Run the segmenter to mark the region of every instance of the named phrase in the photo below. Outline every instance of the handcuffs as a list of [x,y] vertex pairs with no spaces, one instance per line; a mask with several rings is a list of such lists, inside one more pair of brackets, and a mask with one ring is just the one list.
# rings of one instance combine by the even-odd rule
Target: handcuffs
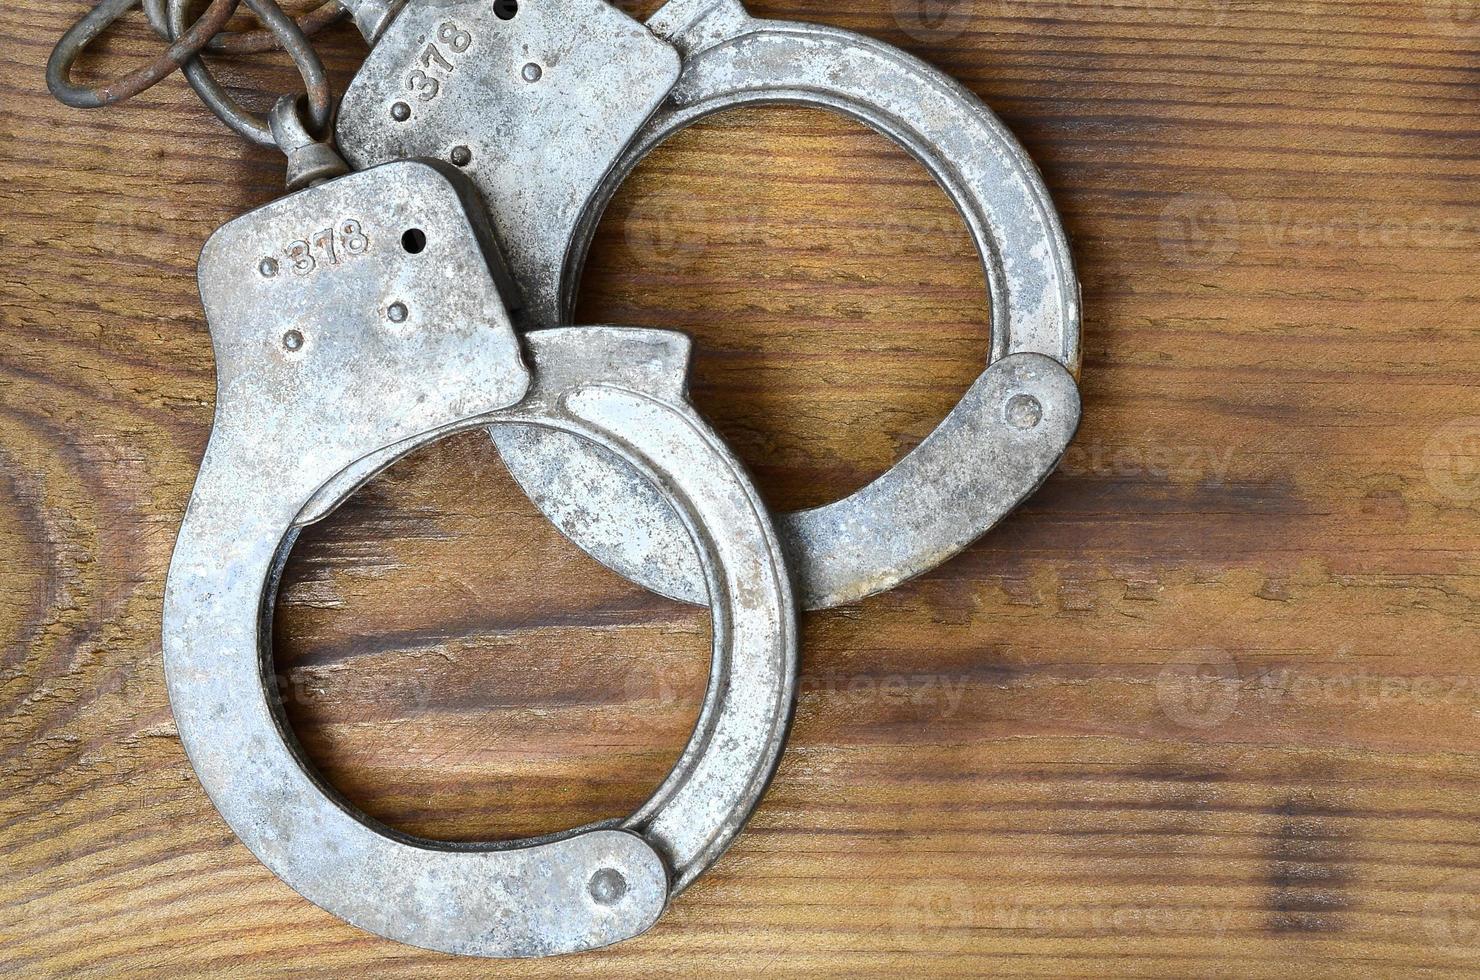
[[[205,790],[238,838],[272,870],[307,899],[363,929],[424,948],[483,956],[534,956],[593,949],[642,933],[656,921],[670,899],[716,860],[747,820],[775,770],[791,715],[797,663],[796,608],[771,520],[739,463],[686,400],[688,340],[669,332],[598,327],[540,330],[516,337],[488,262],[490,239],[461,176],[426,162],[402,161],[321,183],[230,222],[209,238],[198,272],[219,374],[216,421],[172,559],[165,598],[163,655],[178,732]],[[330,513],[370,477],[407,453],[450,434],[486,425],[538,427],[586,440],[641,471],[681,518],[703,562],[713,615],[713,673],[698,726],[674,771],[646,804],[630,818],[539,840],[478,847],[442,845],[396,833],[355,812],[306,765],[273,698],[270,640],[276,583],[299,531]]]
[[[977,98],[932,68],[884,44],[831,28],[751,19],[737,0],[672,0],[643,25],[597,0],[416,0],[378,3],[356,21],[376,45],[339,109],[339,156],[320,138],[323,119],[306,100],[279,100],[267,127],[288,158],[292,194],[222,226],[204,246],[198,274],[219,373],[215,424],[171,564],[164,607],[164,660],[179,735],[208,795],[244,845],[304,897],[366,931],[433,950],[498,958],[592,950],[642,933],[732,842],[762,797],[787,739],[797,673],[797,607],[826,608],[886,590],[958,553],[1033,492],[1055,467],[1078,425],[1079,295],[1066,242],[1040,177],[1019,145]],[[292,737],[271,685],[271,620],[280,573],[300,529],[327,516],[372,476],[421,445],[473,428],[488,428],[520,485],[572,540],[612,568],[658,593],[712,606],[712,676],[697,728],[672,774],[633,816],[533,841],[470,846],[413,839],[360,815],[315,773]],[[687,400],[688,338],[659,330],[567,326],[593,230],[622,180],[664,138],[712,112],[761,101],[829,106],[865,122],[909,148],[957,202],[982,255],[994,311],[988,368],[937,431],[876,483],[842,502],[773,519],[739,462]],[[279,37],[302,32],[284,17],[268,23]],[[183,0],[169,0],[174,33],[182,28]]]
[[[827,107],[858,119],[898,142],[923,163],[959,207],[982,259],[993,307],[988,368],[933,434],[877,481],[841,502],[776,518],[804,609],[823,609],[863,599],[928,571],[966,548],[1039,488],[1061,459],[1079,423],[1080,296],[1067,241],[1040,174],[1014,137],[975,95],[931,66],[881,42],[830,27],[754,19],[737,0],[671,0],[642,25],[600,0],[522,3],[517,16],[504,21],[482,0],[411,3],[385,28],[341,103],[337,132],[340,151],[357,166],[417,156],[457,161],[470,175],[488,207],[524,302],[521,327],[569,323],[587,251],[603,212],[622,181],[665,138],[708,115],[743,104],[790,103]],[[702,604],[705,592],[699,564],[663,503],[633,472],[560,433],[501,431],[492,433],[508,467],[530,497],[572,541],[623,576],[665,596]],[[622,533],[620,521],[640,513],[662,532],[638,540]],[[471,39],[462,52],[436,47],[440,34]]]

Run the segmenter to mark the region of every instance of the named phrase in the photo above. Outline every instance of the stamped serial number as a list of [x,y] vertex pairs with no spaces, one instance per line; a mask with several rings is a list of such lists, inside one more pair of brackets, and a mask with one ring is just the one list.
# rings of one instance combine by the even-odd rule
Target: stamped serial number
[[341,221],[335,226],[321,230],[309,237],[292,242],[282,250],[290,261],[292,273],[299,277],[308,277],[322,264],[337,265],[351,257],[366,254],[371,244],[358,219],[349,218]]
[[439,26],[435,40],[428,42],[418,58],[419,67],[414,67],[407,75],[405,81],[407,89],[425,103],[439,97],[447,76],[455,70],[455,63],[439,47],[437,41],[441,43],[454,58],[468,51],[473,42],[473,36],[454,22],[446,21]]

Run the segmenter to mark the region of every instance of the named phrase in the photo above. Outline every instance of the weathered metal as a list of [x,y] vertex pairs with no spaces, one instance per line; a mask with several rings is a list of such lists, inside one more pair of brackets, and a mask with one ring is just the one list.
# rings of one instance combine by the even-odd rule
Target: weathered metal
[[[608,202],[623,179],[665,138],[706,115],[739,105],[780,102],[824,106],[859,119],[898,142],[924,164],[958,205],[981,255],[993,309],[985,373],[931,437],[873,485],[835,504],[777,517],[805,608],[827,608],[884,591],[949,559],[1000,521],[1051,474],[1079,425],[1080,291],[1066,240],[1039,172],[1013,136],[976,96],[934,68],[882,42],[829,27],[754,19],[737,0],[672,0],[642,25],[598,0],[529,0],[511,20],[480,0],[411,2],[383,35],[344,97],[337,128],[340,149],[357,168],[410,157],[456,160],[479,188],[523,296],[517,322],[525,330],[569,321],[588,244]],[[700,603],[706,594],[699,564],[664,503],[631,471],[560,433],[501,430],[492,433],[510,469],[535,502],[572,540],[614,570],[663,595]],[[621,529],[635,515],[660,530],[638,542]],[[1008,412],[1035,401],[1031,425],[1012,424]],[[436,48],[442,33],[459,41],[455,49]]]
[[92,86],[78,85],[71,80],[72,69],[87,47],[116,21],[138,4],[141,0],[103,0],[68,29],[53,50],[48,63],[46,76],[49,90],[62,103],[71,107],[89,109],[120,103],[141,93],[166,78],[208,45],[234,14],[241,0],[214,0],[198,20],[187,30],[183,28],[167,49],[149,62],[117,78]]
[[[279,7],[275,0],[243,0],[289,55],[303,80],[308,101],[308,127],[317,138],[328,134],[335,108],[330,83],[319,56],[300,26]],[[245,139],[263,147],[277,147],[269,119],[242,107],[216,78],[199,54],[183,63],[181,70],[202,101],[227,125]],[[182,32],[190,0],[168,0],[166,10],[167,26],[172,37]]]
[[[741,466],[686,400],[687,338],[673,333],[600,327],[542,330],[517,338],[502,301],[484,224],[458,177],[427,163],[399,162],[320,184],[229,223],[212,236],[200,258],[200,283],[219,369],[216,421],[171,564],[164,609],[164,663],[178,731],[202,784],[233,831],[276,874],[314,903],[371,932],[430,949],[482,956],[534,956],[597,948],[641,933],[732,842],[762,796],[783,749],[792,707],[797,658],[796,608],[775,530]],[[693,737],[670,777],[634,816],[535,841],[469,847],[415,839],[375,824],[335,795],[301,758],[268,682],[273,599],[285,559],[300,529],[326,516],[372,475],[408,452],[451,433],[488,425],[566,431],[644,473],[691,534],[713,599],[713,668],[708,694]],[[634,538],[652,533],[639,518],[626,525]]]
[[281,96],[270,114],[269,121],[276,145],[286,158],[286,171],[285,184],[288,191],[297,191],[323,181],[343,176],[349,172],[348,164],[330,145],[314,138],[305,125],[306,97]]
[[[826,27],[754,20],[737,0],[670,0],[644,26],[596,0],[382,0],[339,0],[376,49],[346,98],[338,136],[357,174],[321,139],[333,112],[327,80],[303,30],[271,0],[245,0],[300,66],[309,96],[281,98],[267,120],[236,106],[199,60],[210,31],[183,31],[187,0],[146,0],[203,100],[242,135],[285,152],[292,195],[227,224],[206,243],[198,272],[219,370],[215,426],[172,560],[163,611],[165,667],[179,734],[203,785],[234,833],[271,869],[308,899],[368,931],[426,948],[480,956],[534,956],[593,949],[639,934],[729,846],[760,801],[785,745],[795,689],[798,639],[790,562],[808,607],[836,606],[892,587],[954,556],[1034,491],[1056,465],[1078,425],[1079,296],[1066,241],[1040,176],[1014,138],[976,97],[934,69],[880,42]],[[698,726],[673,772],[633,816],[525,842],[455,846],[395,833],[357,812],[314,773],[294,743],[270,678],[273,599],[292,543],[375,474],[413,450],[450,434],[487,426],[522,486],[567,535],[608,565],[656,591],[712,606],[713,668]],[[700,118],[732,106],[768,102],[822,105],[866,122],[913,152],[958,204],[981,254],[994,311],[986,370],[936,431],[877,482],[837,504],[771,519],[740,463],[687,400],[688,339],[669,331],[566,326],[594,228],[620,183],[659,142]],[[66,36],[53,58],[64,91],[75,54],[136,0],[108,0]],[[262,43],[247,34],[216,46]]]
[[[267,52],[279,49],[282,41],[271,30],[259,29],[244,31],[227,30],[223,28],[201,50],[215,54],[232,54],[236,55]],[[350,15],[350,10],[339,0],[323,0],[325,1],[294,20],[305,36],[312,37],[324,29]],[[158,35],[168,40],[171,34],[165,9],[165,0],[143,0],[143,7],[150,25]]]

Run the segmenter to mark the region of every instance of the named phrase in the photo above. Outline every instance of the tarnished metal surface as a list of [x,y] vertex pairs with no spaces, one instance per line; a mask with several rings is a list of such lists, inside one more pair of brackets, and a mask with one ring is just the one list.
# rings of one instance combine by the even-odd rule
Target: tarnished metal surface
[[[206,45],[203,50],[212,53],[237,55],[272,51],[281,47],[281,40],[270,30],[259,29],[247,31],[220,30]],[[311,37],[349,15],[350,11],[338,0],[325,0],[323,2],[295,20],[304,36]],[[170,34],[164,0],[143,0],[143,7],[150,25],[161,37],[168,39]]]
[[[363,929],[426,948],[481,956],[531,956],[592,949],[636,935],[651,926],[672,896],[711,864],[737,834],[764,792],[786,738],[796,669],[796,612],[776,535],[739,463],[697,417],[685,394],[689,341],[668,332],[598,328],[539,330],[523,338],[528,368],[484,256],[489,244],[454,177],[427,163],[403,162],[322,184],[238,219],[214,234],[202,253],[199,276],[218,366],[217,419],[172,561],[165,599],[163,652],[178,731],[201,782],[234,832],[265,864],[308,899]],[[374,824],[332,793],[299,755],[269,685],[272,598],[297,531],[328,514],[367,478],[402,455],[449,433],[489,425],[542,428],[578,435],[647,476],[691,535],[713,597],[714,670],[699,725],[673,773],[633,818],[535,841],[483,846],[447,845],[408,837]]]
[[[277,39],[284,51],[288,53],[303,80],[308,103],[310,128],[316,136],[326,136],[333,117],[334,108],[330,83],[319,56],[300,26],[280,8],[274,0],[242,0]],[[183,63],[182,72],[202,101],[227,125],[245,139],[263,147],[276,147],[269,120],[244,108],[228,92],[207,66],[202,56],[198,55]],[[167,0],[166,12],[167,26],[172,37],[183,31],[189,0]]]
[[526,0],[512,19],[503,19],[496,5],[483,0],[409,3],[381,37],[342,99],[337,127],[341,152],[357,170],[398,159],[429,158],[457,163],[473,180],[484,197],[525,308],[515,315],[524,326],[552,326],[567,322],[558,307],[565,256],[591,198],[623,151],[680,76],[678,52],[603,0]]
[[349,166],[329,144],[314,137],[306,128],[307,100],[305,96],[285,96],[280,97],[269,116],[269,122],[277,147],[286,157],[286,170],[285,183],[287,190],[293,192],[349,173]]
[[[751,18],[738,0],[672,0],[653,15],[648,26],[683,53],[683,72],[676,88],[610,171],[606,182],[588,206],[570,248],[580,266],[604,210],[620,184],[660,142],[702,118],[739,105],[788,103],[825,107],[857,119],[900,144],[926,167],[960,209],[982,259],[993,307],[990,360],[1026,351],[1054,358],[1076,375],[1080,364],[1080,296],[1072,259],[1056,210],[1036,166],[1009,130],[972,92],[932,66],[882,41],[825,26]],[[578,281],[568,276],[562,282],[562,310],[573,311]]]
[[[927,167],[957,204],[981,253],[993,307],[987,371],[931,438],[875,484],[833,505],[778,518],[806,608],[826,608],[883,591],[951,557],[998,522],[1052,471],[1078,425],[1079,291],[1065,237],[1039,173],[1016,140],[978,98],[939,71],[889,45],[835,28],[752,19],[737,0],[673,0],[651,16],[646,31],[597,0],[529,0],[509,22],[486,15],[483,0],[415,0],[387,31],[347,94],[337,130],[341,149],[358,166],[419,155],[448,159],[456,147],[470,151],[469,167],[499,231],[527,308],[520,326],[543,326],[569,319],[586,250],[603,211],[619,184],[657,143],[702,117],[737,105],[780,102],[824,106],[857,118],[900,143]],[[500,431],[493,435],[520,485],[572,540],[619,573],[665,595],[702,603],[705,593],[699,564],[666,507],[636,474],[559,433]],[[424,106],[409,104],[407,71],[424,53],[432,24],[474,22],[481,24],[451,79]],[[646,124],[637,124],[670,76],[652,69],[633,90],[613,84],[613,68],[661,63],[658,39],[682,55],[682,74]],[[1021,395],[1039,399],[1040,424],[1018,429],[1004,423],[1004,410]],[[633,514],[656,531],[636,541],[622,529]],[[580,45],[570,45],[568,23],[580,23]]]
[[407,0],[338,0],[351,15],[357,28],[368,43],[375,44],[404,6]]
[[119,103],[143,92],[167,77],[208,45],[234,14],[241,0],[214,0],[201,17],[163,52],[148,63],[108,82],[91,86],[81,86],[71,80],[72,68],[89,45],[123,15],[138,4],[141,0],[103,0],[64,33],[51,54],[47,68],[47,86],[55,98],[72,108],[96,108]]

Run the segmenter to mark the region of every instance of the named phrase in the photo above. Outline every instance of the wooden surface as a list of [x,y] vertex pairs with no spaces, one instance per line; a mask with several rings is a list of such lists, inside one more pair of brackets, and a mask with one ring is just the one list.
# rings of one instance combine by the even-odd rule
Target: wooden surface
[[[1480,508],[1480,11],[1471,0],[1046,0],[762,0],[757,12],[851,27],[905,46],[954,74],[996,108],[1041,163],[1074,242],[1085,298],[1084,428],[1061,473],[1008,525],[924,580],[856,607],[805,617],[802,692],[789,754],[746,835],[649,935],[603,954],[502,966],[423,953],[360,933],[298,899],[237,844],[195,783],[172,726],[162,675],[158,620],[168,555],[210,427],[214,370],[192,278],[198,246],[219,223],[279,194],[280,160],[234,142],[175,79],[119,110],[82,114],[53,104],[40,81],[50,44],[82,6],[72,0],[17,0],[0,6],[0,235],[0,967],[21,975],[710,976],[1396,976],[1480,971]],[[408,458],[305,538],[294,553],[278,615],[276,658],[296,730],[327,777],[365,811],[402,829],[453,841],[546,832],[630,811],[669,769],[694,721],[706,674],[708,618],[619,581],[559,538],[512,486],[485,438],[470,434]],[[744,455],[777,506],[817,504],[861,486],[928,433],[981,369],[988,318],[981,271],[951,206],[911,159],[858,125],[806,110],[776,109],[729,114],[675,139],[628,185],[606,219],[583,293],[582,319],[675,327],[698,337],[695,398]],[[133,23],[108,45],[105,68],[152,49]],[[341,84],[362,50],[342,29],[325,43]],[[226,68],[234,83],[286,86],[287,69]]]

